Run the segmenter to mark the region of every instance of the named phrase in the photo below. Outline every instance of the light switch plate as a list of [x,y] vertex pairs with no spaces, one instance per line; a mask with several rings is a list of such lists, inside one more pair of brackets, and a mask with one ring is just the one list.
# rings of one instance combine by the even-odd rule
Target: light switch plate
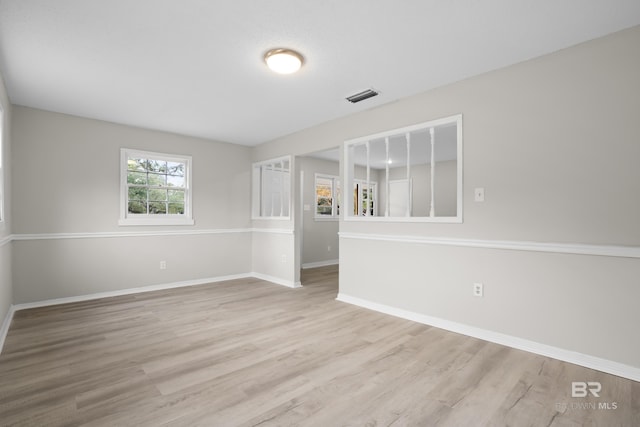
[[474,200],[477,202],[484,202],[484,198],[485,194],[484,192],[484,188],[475,188],[474,193]]

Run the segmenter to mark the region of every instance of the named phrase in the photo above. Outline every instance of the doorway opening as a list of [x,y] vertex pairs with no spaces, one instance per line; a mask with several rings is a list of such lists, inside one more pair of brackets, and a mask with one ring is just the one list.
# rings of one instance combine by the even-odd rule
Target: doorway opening
[[340,177],[340,156],[339,147],[296,157],[296,169],[298,173],[299,200],[297,208],[298,212],[296,224],[297,236],[299,236],[298,249],[301,270],[301,280],[307,277],[314,277],[307,274],[302,274],[306,270],[339,265],[339,245],[338,234],[339,228],[340,206],[342,199]]

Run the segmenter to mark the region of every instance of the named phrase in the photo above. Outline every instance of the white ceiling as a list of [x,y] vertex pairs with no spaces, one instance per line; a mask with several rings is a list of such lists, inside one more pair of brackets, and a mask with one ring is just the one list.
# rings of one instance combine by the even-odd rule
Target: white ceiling
[[[0,66],[12,103],[20,105],[239,144],[255,145],[314,125],[372,107],[640,24],[640,1],[636,0],[321,0],[179,0],[0,0]],[[271,73],[261,59],[266,50],[277,47],[294,48],[307,58],[300,73],[288,77]],[[380,90],[381,95],[354,105],[343,98],[370,87]]]

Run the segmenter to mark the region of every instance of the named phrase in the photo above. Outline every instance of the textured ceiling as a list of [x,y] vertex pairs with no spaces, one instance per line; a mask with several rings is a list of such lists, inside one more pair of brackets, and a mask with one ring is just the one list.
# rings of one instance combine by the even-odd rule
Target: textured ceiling
[[[640,24],[640,0],[449,0],[321,0],[228,0],[0,0],[0,66],[12,103],[20,105],[239,144],[255,145],[317,124],[537,56]],[[307,59],[302,70],[297,75],[284,76],[271,73],[262,62],[263,53],[276,46],[298,49]],[[370,86],[380,91],[381,95],[354,105],[343,99]]]

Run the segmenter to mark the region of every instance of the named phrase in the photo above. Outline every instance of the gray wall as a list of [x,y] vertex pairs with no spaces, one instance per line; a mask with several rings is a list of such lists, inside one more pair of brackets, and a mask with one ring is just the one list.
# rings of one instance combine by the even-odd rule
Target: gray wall
[[304,173],[303,203],[310,206],[310,211],[303,211],[302,265],[309,264],[315,264],[339,259],[338,224],[338,220],[315,220],[315,173],[321,173],[327,175],[339,176],[340,174],[338,162],[308,157],[298,157],[297,162],[298,166]]
[[[21,303],[126,289],[136,287],[226,276],[251,272],[250,169],[250,148],[130,127],[22,107],[14,107],[12,164],[21,165],[13,170],[13,231],[19,240],[12,242],[14,251],[13,272],[14,302]],[[118,227],[120,147],[189,155],[193,157],[192,170],[193,212],[196,226],[154,226]],[[159,232],[157,236],[116,236],[112,233]],[[167,262],[167,269],[161,271],[158,264],[163,260]],[[167,232],[179,233],[168,236]]]
[[0,225],[0,330],[13,301],[12,274],[11,262],[12,258],[12,244],[8,238],[11,234],[12,228],[11,219],[11,208],[12,204],[11,195],[11,148],[12,144],[11,137],[11,127],[12,107],[9,101],[2,76],[0,74],[0,103],[4,110],[3,154],[2,152],[4,172],[4,211],[5,219],[4,224]]
[[[346,140],[462,112],[464,147],[464,224],[340,222],[340,232],[372,235],[499,240],[521,243],[526,241],[640,247],[640,167],[640,121],[636,119],[640,106],[640,54],[640,26],[628,30],[341,119],[333,121],[256,147],[253,158],[266,158],[286,153],[297,154],[331,148]],[[633,305],[640,300],[640,259],[441,246],[415,243],[344,239],[340,243],[340,293],[364,300],[439,318],[633,366],[640,367],[640,341],[635,339],[635,325],[640,324],[640,312]],[[472,282],[484,282],[485,298],[472,298]],[[473,201],[473,188],[485,187],[487,201],[478,204]]]

